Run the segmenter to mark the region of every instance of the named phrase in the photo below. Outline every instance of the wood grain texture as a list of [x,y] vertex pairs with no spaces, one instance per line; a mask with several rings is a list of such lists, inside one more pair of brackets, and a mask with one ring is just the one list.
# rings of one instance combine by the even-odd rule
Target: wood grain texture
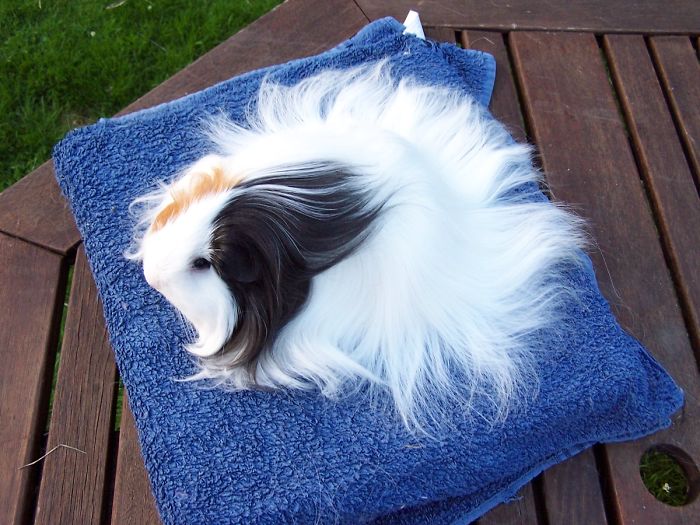
[[402,21],[410,9],[418,11],[424,25],[474,29],[507,30],[547,30],[570,31],[653,33],[680,33],[697,34],[700,30],[698,23],[700,19],[700,3],[686,0],[649,0],[642,2],[631,0],[591,0],[571,2],[540,0],[485,1],[481,0],[388,0],[381,2],[374,0],[356,0],[364,12],[372,21],[388,15]]
[[[322,52],[350,37],[368,22],[353,0],[327,0],[321,3],[310,0],[293,0],[282,4],[245,28],[122,110],[117,115],[122,115],[169,101],[205,88],[243,72]],[[0,231],[62,253],[71,249],[81,241],[71,215],[54,179],[52,162],[47,162],[23,179],[0,194]]]
[[530,483],[522,488],[514,500],[500,505],[482,517],[478,521],[478,525],[538,525],[537,515],[532,484]]
[[700,187],[700,66],[695,50],[687,37],[673,36],[675,37],[654,37],[650,39],[650,48],[655,60],[667,96],[675,117],[683,141],[696,178],[696,184]]
[[160,525],[160,521],[141,453],[134,419],[128,404],[127,395],[124,399],[120,431],[111,521],[111,525]]
[[[641,341],[670,373],[685,392],[687,403],[670,428],[643,439],[606,446],[617,513],[623,523],[700,523],[700,506],[697,501],[687,506],[671,509],[653,498],[644,487],[639,476],[639,460],[645,450],[658,443],[670,443],[682,449],[697,461],[700,456],[700,436],[694,428],[700,416],[698,372],[671,278],[659,242],[656,228],[614,98],[594,35],[562,33],[513,33],[511,37],[512,50],[530,126],[540,151],[548,181],[560,199],[576,206],[587,220],[598,248],[591,253],[600,286],[622,326]],[[560,501],[562,508],[575,508],[578,502]]]
[[603,525],[607,523],[602,491],[593,450],[589,448],[577,455],[552,467],[542,474],[542,484],[548,525]]
[[24,465],[38,458],[40,438],[44,427],[58,325],[60,318],[64,281],[61,257],[22,241],[0,234],[0,346],[0,356],[2,363],[0,370],[0,524],[18,524],[24,521],[32,484],[36,479],[41,466],[37,465],[18,470]]
[[63,448],[58,449],[44,460],[44,467],[35,520],[36,524],[71,524],[100,523],[102,512],[106,469],[111,428],[111,416],[116,383],[116,370],[97,292],[82,246],[77,255],[61,352],[61,358],[55,392],[47,451],[60,444],[70,445],[84,452]]
[[441,42],[445,42],[455,44],[457,41],[456,33],[454,29],[447,27],[424,27],[424,32],[426,37],[433,40]]
[[62,254],[67,253],[81,240],[68,205],[61,192],[55,179],[53,161],[49,160],[12,186],[0,193],[0,231],[12,236],[20,238]]
[[689,322],[689,329],[696,341],[700,340],[700,202],[692,176],[644,41],[641,36],[616,35],[605,37],[604,41],[616,87],[633,141],[639,165],[654,206],[655,213],[676,278],[677,285]]

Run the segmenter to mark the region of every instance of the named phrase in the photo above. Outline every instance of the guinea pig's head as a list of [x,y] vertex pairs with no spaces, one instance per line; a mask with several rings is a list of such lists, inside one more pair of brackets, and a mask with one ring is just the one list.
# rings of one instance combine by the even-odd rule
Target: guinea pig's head
[[193,166],[182,176],[145,199],[147,205],[142,220],[146,229],[138,243],[138,250],[132,258],[141,260],[145,277],[149,285],[159,292],[182,313],[197,331],[198,339],[187,346],[187,350],[200,357],[212,356],[220,351],[238,321],[238,307],[228,287],[213,266],[212,226],[219,212],[228,200],[228,194],[239,180],[226,174],[215,157],[205,157]]
[[222,157],[205,157],[182,177],[163,189],[160,200],[152,206],[147,225],[134,258],[142,260],[146,281],[180,311],[196,330],[198,338],[185,348],[203,359],[216,357],[219,367],[223,361],[229,367],[239,366],[254,367],[260,354],[274,342],[276,336],[306,302],[313,277],[346,257],[358,247],[369,233],[384,204],[374,202],[366,187],[348,167],[329,162],[278,166],[256,173],[231,175]]

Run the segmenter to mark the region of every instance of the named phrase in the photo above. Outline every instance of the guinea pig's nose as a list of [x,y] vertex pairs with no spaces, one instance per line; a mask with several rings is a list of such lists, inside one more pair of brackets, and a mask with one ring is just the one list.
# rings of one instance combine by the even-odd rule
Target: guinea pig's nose
[[159,289],[161,283],[161,279],[160,274],[154,266],[150,265],[144,265],[144,275],[146,280],[149,285],[155,289]]

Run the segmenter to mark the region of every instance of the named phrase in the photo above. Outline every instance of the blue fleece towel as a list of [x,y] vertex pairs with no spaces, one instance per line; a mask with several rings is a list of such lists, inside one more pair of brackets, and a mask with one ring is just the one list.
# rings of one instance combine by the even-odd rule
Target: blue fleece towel
[[539,396],[497,427],[454,411],[454,427],[435,440],[411,437],[396,420],[366,406],[361,396],[334,403],[314,393],[284,392],[230,392],[200,389],[195,384],[172,381],[195,371],[184,349],[186,328],[166,301],[146,284],[139,266],[121,257],[130,240],[132,224],[126,207],[132,200],[207,152],[197,129],[200,118],[224,110],[237,121],[244,120],[244,109],[265,74],[289,84],[325,68],[344,68],[388,57],[396,74],[467,92],[488,104],[494,77],[494,61],[490,55],[402,35],[403,26],[390,18],[372,23],[352,39],[321,55],[246,74],[171,103],[73,131],[53,151],[58,180],[73,209],[102,299],[111,340],[136,420],[144,458],[162,520],[166,523],[272,523],[467,523],[506,499],[542,470],[597,442],[631,439],[670,425],[669,416],[682,405],[682,392],[645,350],[618,327],[598,289],[590,265],[566,276],[581,292],[582,302],[569,305],[566,333],[556,339],[540,333],[541,354]]

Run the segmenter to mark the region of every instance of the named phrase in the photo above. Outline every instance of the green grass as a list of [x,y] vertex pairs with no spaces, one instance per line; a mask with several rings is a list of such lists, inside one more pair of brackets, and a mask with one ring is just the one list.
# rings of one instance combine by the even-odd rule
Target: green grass
[[118,381],[117,392],[115,403],[115,412],[113,424],[113,430],[116,431],[120,430],[121,426],[121,421],[123,412],[124,396],[124,386],[121,377]]
[[669,505],[676,506],[684,505],[687,501],[689,488],[688,479],[682,467],[671,455],[659,450],[650,450],[643,455],[640,464],[640,473],[644,484],[651,494],[660,501]]
[[110,116],[279,3],[280,0],[3,0],[0,4],[0,160],[0,192],[50,157],[51,148],[69,129],[90,123],[103,116]]

